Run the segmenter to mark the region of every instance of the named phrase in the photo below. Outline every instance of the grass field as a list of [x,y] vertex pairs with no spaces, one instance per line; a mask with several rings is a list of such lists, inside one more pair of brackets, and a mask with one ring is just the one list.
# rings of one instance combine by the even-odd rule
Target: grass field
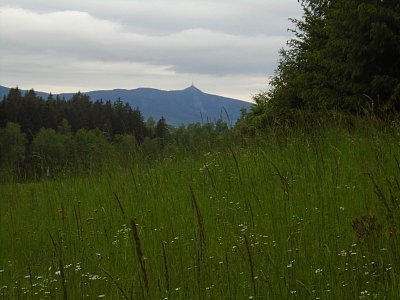
[[181,157],[166,157],[156,162],[138,162],[123,169],[117,168],[88,176],[54,179],[40,182],[0,186],[1,235],[0,240],[0,296],[4,299],[78,299],[83,298],[132,299],[400,299],[400,183],[400,127],[378,129],[374,126],[359,125],[350,132],[340,127],[316,130],[312,132],[294,131],[271,135],[243,146],[197,155]]

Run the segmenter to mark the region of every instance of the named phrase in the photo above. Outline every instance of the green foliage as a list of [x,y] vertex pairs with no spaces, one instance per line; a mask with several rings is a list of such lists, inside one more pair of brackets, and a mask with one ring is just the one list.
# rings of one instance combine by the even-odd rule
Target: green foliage
[[[216,127],[216,124],[210,123],[203,124],[198,123],[194,124],[191,124],[186,127],[182,126],[175,130],[172,136],[172,144],[176,146],[178,149],[191,152],[193,153],[198,152],[203,153],[208,151],[212,151],[219,148],[218,142],[223,140],[225,141],[223,133],[218,131],[222,125],[217,125],[220,127]],[[228,143],[227,139],[226,141],[227,145]]]
[[139,147],[135,138],[133,135],[116,135],[113,144],[114,148],[117,152],[113,154],[116,155],[119,160],[121,165],[132,163],[133,161],[136,157],[139,150]]
[[327,28],[328,40],[325,52],[324,59],[330,71],[326,77],[331,79],[333,89],[341,91],[343,98],[343,106],[355,110],[360,107],[365,110],[383,113],[389,110],[400,109],[394,98],[395,89],[400,82],[400,8],[398,1],[353,1],[336,1],[331,3],[327,14],[325,23]]
[[5,128],[0,128],[0,169],[4,171],[16,172],[18,173],[19,168],[24,160],[25,156],[25,148],[27,141],[25,134],[21,133],[21,129],[19,124],[8,122]]
[[30,144],[26,143],[25,134],[19,132],[20,125],[9,123],[7,128],[1,129],[2,139],[6,140],[9,135],[23,138],[23,143],[19,140],[17,149],[12,142],[3,141],[1,149],[3,161],[14,159],[12,163],[7,164],[3,162],[0,166],[0,170],[7,170],[18,176],[12,180],[31,180],[46,176],[56,177],[62,174],[84,174],[94,172],[100,172],[107,169],[111,165],[125,166],[129,163],[144,157],[152,160],[173,155],[182,155],[188,152],[193,153],[201,153],[218,149],[224,149],[234,144],[238,138],[233,131],[229,129],[226,123],[220,120],[215,124],[211,123],[203,124],[193,124],[186,127],[174,128],[166,124],[165,118],[161,118],[155,126],[150,119],[148,123],[152,137],[146,137],[139,143],[135,134],[117,134],[112,137],[107,133],[98,129],[88,130],[83,128],[74,133],[67,119],[63,119],[61,124],[57,126],[57,131],[51,128],[43,128],[33,137]]
[[98,129],[88,131],[84,129],[79,129],[75,136],[76,150],[76,159],[77,163],[75,167],[90,171],[95,170],[101,170],[103,165],[106,161],[108,157],[111,153],[111,146],[104,134]]
[[32,144],[32,154],[37,160],[39,164],[42,174],[46,170],[54,167],[59,168],[63,167],[67,163],[66,150],[66,137],[60,133],[58,133],[53,129],[48,129],[42,128],[39,132],[35,137]]
[[399,86],[400,82],[400,5],[398,1],[350,0],[327,1],[323,0],[307,0],[301,2],[304,14],[302,19],[293,21],[295,38],[288,42],[288,48],[280,50],[281,58],[275,75],[271,81],[270,90],[255,97],[256,106],[249,116],[249,126],[263,127],[277,120],[294,120],[298,111],[316,112],[330,114],[334,111],[355,114],[373,113],[382,116],[400,110]]
[[[63,122],[63,125],[59,128],[61,132],[57,132],[53,129],[42,128],[34,138],[32,146],[31,158],[34,164],[33,168],[36,170],[36,174],[41,176],[57,174],[64,171],[77,172],[81,171],[88,172],[96,170],[101,170],[106,161],[111,161],[110,156],[115,153],[126,159],[131,156],[135,148],[136,144],[134,137],[128,135],[124,136],[118,135],[116,138],[116,148],[113,152],[112,146],[101,131],[97,130],[89,130],[81,129],[73,136],[69,130],[68,122]],[[127,162],[121,160],[121,164]]]
[[146,137],[143,142],[140,149],[145,156],[145,157],[149,157],[152,159],[153,159],[159,156],[162,148],[164,147],[160,138],[153,138],[153,139]]

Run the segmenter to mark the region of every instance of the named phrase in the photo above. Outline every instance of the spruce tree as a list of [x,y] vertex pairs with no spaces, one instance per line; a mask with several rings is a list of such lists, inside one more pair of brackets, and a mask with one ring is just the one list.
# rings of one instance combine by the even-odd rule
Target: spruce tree
[[354,114],[372,113],[383,116],[388,113],[400,111],[400,2],[392,0],[305,0],[300,2],[303,8],[303,17],[299,20],[292,20],[295,27],[293,31],[295,37],[288,42],[287,48],[280,51],[281,56],[275,75],[271,81],[269,91],[259,94],[254,98],[256,105],[245,122],[258,126],[265,126],[273,119],[292,119],[298,112],[319,113],[343,112]]

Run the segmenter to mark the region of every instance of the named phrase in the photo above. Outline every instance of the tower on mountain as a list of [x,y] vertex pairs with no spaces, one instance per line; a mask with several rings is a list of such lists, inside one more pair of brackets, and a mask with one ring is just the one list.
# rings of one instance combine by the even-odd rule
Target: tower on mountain
[[184,89],[184,91],[195,93],[202,93],[202,91],[195,86],[193,82],[192,82],[191,86],[187,87],[189,88]]

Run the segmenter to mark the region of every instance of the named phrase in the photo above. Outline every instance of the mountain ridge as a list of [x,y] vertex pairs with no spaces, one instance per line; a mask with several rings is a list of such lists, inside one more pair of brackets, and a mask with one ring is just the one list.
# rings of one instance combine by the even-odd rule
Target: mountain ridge
[[[194,123],[214,122],[221,118],[230,124],[234,124],[240,116],[240,109],[250,107],[254,104],[242,100],[216,95],[206,93],[193,85],[181,90],[165,90],[143,87],[132,89],[97,90],[81,93],[89,96],[91,101],[101,100],[114,102],[120,100],[134,108],[138,108],[141,112],[145,120],[151,117],[156,120],[164,117],[168,124],[176,126]],[[57,94],[51,94],[55,97],[59,97],[68,100],[76,93],[61,93]],[[0,100],[8,94],[9,88],[0,85]],[[47,98],[49,94],[44,92],[39,92],[35,91],[35,93],[43,98]],[[21,90],[23,94],[27,90]]]

